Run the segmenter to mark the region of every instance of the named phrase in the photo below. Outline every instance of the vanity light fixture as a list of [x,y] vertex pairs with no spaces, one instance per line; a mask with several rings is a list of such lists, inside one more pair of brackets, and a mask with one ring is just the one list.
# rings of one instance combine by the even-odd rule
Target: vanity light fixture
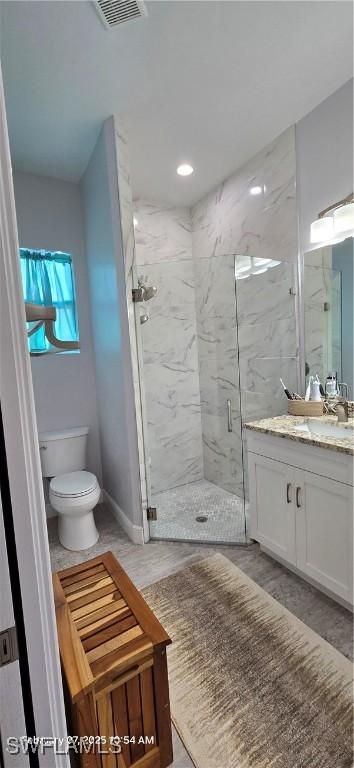
[[334,231],[335,235],[340,235],[348,233],[352,233],[354,229],[354,202],[350,202],[333,211],[333,219]]
[[138,220],[136,216],[134,216],[133,219],[133,224],[135,228],[138,226]]
[[181,176],[187,176],[191,175],[194,171],[194,167],[187,163],[183,163],[177,167],[177,174]]
[[263,190],[263,189],[261,186],[257,185],[250,188],[250,194],[254,196],[256,196],[262,194]]
[[349,236],[354,234],[354,195],[350,194],[349,196],[329,207],[319,214],[317,219],[311,225],[311,229],[310,240],[312,244],[328,243],[334,241],[339,242]]
[[311,225],[311,243],[315,244],[317,243],[326,242],[333,239],[334,235],[333,216],[325,216],[314,221]]

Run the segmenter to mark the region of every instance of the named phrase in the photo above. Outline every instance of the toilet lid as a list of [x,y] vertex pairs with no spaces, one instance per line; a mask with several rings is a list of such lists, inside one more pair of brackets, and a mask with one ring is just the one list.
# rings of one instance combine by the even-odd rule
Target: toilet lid
[[77,497],[89,494],[92,491],[97,487],[97,479],[94,474],[86,471],[75,471],[54,477],[50,483],[50,491],[57,496],[64,497]]

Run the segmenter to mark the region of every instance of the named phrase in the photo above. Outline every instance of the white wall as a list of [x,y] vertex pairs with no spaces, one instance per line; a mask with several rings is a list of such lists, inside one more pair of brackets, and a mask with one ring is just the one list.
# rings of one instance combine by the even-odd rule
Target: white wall
[[55,179],[18,172],[14,172],[14,184],[20,247],[67,251],[72,255],[74,268],[81,349],[79,354],[65,353],[46,355],[40,358],[31,357],[31,363],[38,427],[39,431],[86,425],[90,427],[88,450],[88,469],[95,473],[101,482],[101,464],[97,410],[95,374],[94,370],[87,271],[81,198],[79,185]]
[[300,251],[305,252],[310,250],[310,225],[320,211],[353,192],[353,78],[302,119],[296,126],[297,199],[298,203],[300,242]]
[[142,511],[133,382],[131,363],[125,281],[123,247],[120,219],[114,122],[111,117],[104,125],[82,181],[89,276],[94,345],[103,475],[103,487],[122,511],[131,524],[142,527]]

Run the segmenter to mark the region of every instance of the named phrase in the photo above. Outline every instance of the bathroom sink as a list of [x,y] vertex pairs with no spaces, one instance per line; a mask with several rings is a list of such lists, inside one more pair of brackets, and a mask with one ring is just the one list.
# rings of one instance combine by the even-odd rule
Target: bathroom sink
[[353,428],[350,426],[346,427],[342,425],[322,422],[309,421],[297,425],[293,428],[296,430],[309,433],[313,435],[336,438],[338,439],[345,438],[349,439],[353,438],[354,432]]

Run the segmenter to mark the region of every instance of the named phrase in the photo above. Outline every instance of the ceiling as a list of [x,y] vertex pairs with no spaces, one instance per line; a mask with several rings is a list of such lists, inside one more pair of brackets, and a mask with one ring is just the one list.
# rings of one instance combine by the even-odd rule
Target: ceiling
[[[317,0],[224,2],[220,0],[183,2],[170,0],[147,2],[147,18],[106,31],[91,2],[69,0],[33,2],[1,2],[1,51],[13,162],[14,167],[30,172],[77,181],[84,172],[103,120],[114,113],[124,115],[129,137],[134,196],[177,205],[191,205],[290,125],[298,120],[353,76],[352,3],[340,0],[328,1]],[[183,161],[189,161],[196,170],[192,176],[181,178],[176,175],[176,166]]]

